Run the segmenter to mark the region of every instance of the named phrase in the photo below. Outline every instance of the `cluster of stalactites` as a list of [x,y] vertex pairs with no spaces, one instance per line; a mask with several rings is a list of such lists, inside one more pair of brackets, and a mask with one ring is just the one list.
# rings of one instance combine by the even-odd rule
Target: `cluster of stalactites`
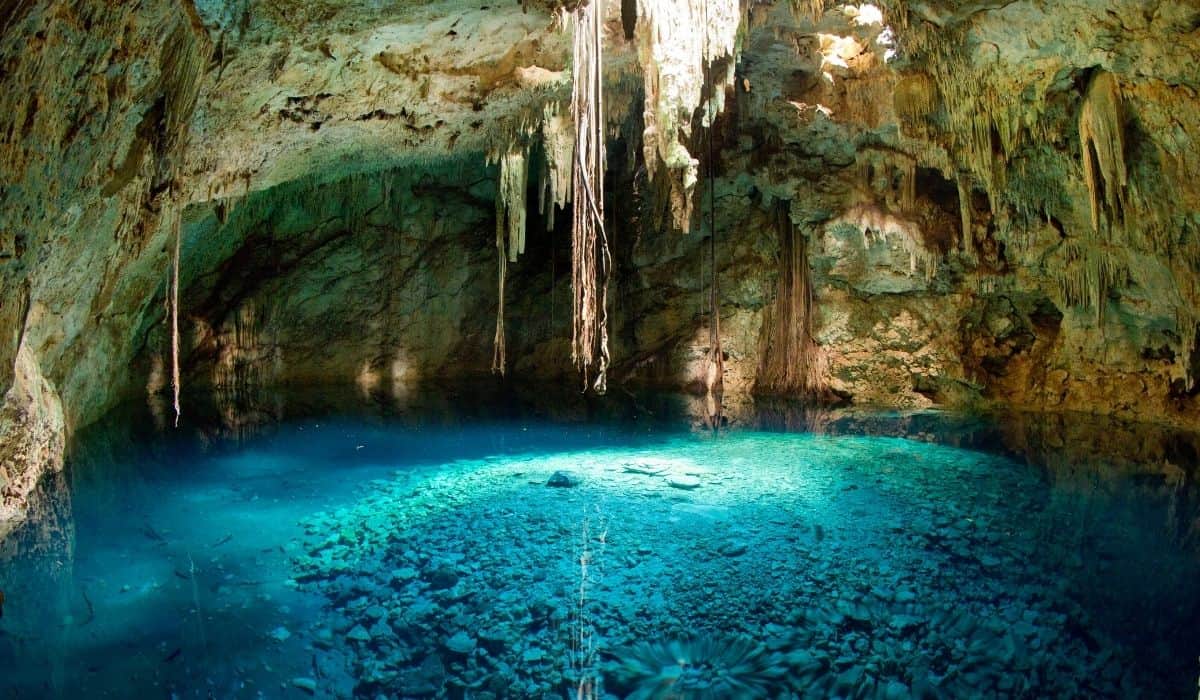
[[1127,207],[1128,178],[1124,152],[1123,114],[1121,88],[1115,76],[1106,72],[1098,72],[1091,81],[1079,117],[1079,133],[1085,181],[1090,194],[1092,227],[1098,234],[1104,222],[1110,227],[1122,221]]
[[[1051,126],[1045,116],[1054,73],[1048,71],[1031,84],[1016,81],[1000,64],[976,65],[967,49],[966,29],[961,24],[940,29],[926,22],[920,22],[900,34],[901,48],[907,56],[919,58],[926,70],[907,74],[897,82],[893,96],[895,112],[904,135],[943,145],[954,160],[955,169],[964,172],[987,192],[990,206],[995,210],[1006,197],[1009,177],[1008,168],[1018,150],[1030,139],[1045,141],[1049,139]],[[903,28],[910,27],[907,6],[889,7],[884,3],[885,19]],[[1030,95],[1033,99],[1014,99],[1012,95]]]
[[829,227],[848,226],[862,233],[864,248],[875,242],[884,243],[895,239],[909,257],[909,275],[915,275],[920,272],[928,282],[933,280],[937,273],[940,260],[940,255],[925,246],[920,228],[915,221],[890,213],[876,205],[860,204],[850,208],[841,216],[830,222]]
[[505,292],[508,263],[515,263],[525,251],[528,213],[526,199],[531,163],[529,139],[541,137],[544,157],[538,175],[538,212],[545,216],[547,230],[552,229],[555,208],[564,209],[571,199],[573,136],[570,114],[563,112],[556,103],[548,103],[544,106],[540,123],[527,125],[487,155],[487,164],[498,164],[498,181],[495,201],[496,213],[495,242],[498,260],[498,285],[496,330],[494,338],[492,371],[502,375],[506,373],[505,314]]
[[921,236],[914,221],[917,210],[917,184],[918,160],[915,156],[899,151],[867,149],[859,152],[857,166],[862,191],[882,195],[882,206],[862,205],[850,208],[839,221],[863,230],[865,244],[874,236],[884,240],[890,236],[901,236],[905,250],[910,253],[913,273],[920,265],[928,278],[936,274],[937,258],[929,253],[920,242]]
[[724,107],[725,90],[733,81],[737,34],[743,17],[740,0],[638,0],[638,18],[639,56],[643,70],[645,99],[643,145],[646,168],[651,179],[661,176],[669,177],[672,219],[676,229],[688,230],[691,213],[691,199],[698,177],[699,163],[682,143],[689,137],[693,113],[702,107],[701,125],[708,128]]
[[826,8],[826,0],[791,0],[791,8],[794,16],[798,19],[803,19],[815,24],[819,22]]
[[496,211],[496,231],[495,242],[497,250],[498,266],[497,319],[494,339],[492,371],[502,375],[506,372],[505,317],[505,295],[507,264],[515,261],[525,250],[526,222],[527,155],[523,147],[512,146],[499,154],[489,154],[489,162],[499,162],[499,179],[495,201]]
[[1091,309],[1096,323],[1101,323],[1110,288],[1118,288],[1128,283],[1130,274],[1125,249],[1119,246],[1102,245],[1092,242],[1069,241],[1063,245],[1064,269],[1058,280],[1061,294],[1068,305]]
[[893,105],[902,133],[913,138],[929,138],[933,132],[932,122],[940,106],[940,95],[936,83],[928,74],[919,72],[903,76],[897,82],[893,91]]

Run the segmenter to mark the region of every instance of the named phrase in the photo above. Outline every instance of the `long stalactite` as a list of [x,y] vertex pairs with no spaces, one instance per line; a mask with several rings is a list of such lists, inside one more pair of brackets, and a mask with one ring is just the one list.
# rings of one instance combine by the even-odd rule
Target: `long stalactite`
[[1115,76],[1110,73],[1101,71],[1091,81],[1079,116],[1079,133],[1085,179],[1091,202],[1091,220],[1094,232],[1101,233],[1102,222],[1111,227],[1121,222],[1128,207],[1127,195],[1128,175],[1125,161],[1122,101],[1120,86]]

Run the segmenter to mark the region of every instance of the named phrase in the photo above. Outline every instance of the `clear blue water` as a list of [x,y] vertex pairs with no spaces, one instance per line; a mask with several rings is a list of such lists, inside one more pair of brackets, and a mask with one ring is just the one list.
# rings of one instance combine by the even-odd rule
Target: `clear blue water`
[[[1194,697],[1200,669],[1200,521],[1193,438],[1153,430],[1042,419],[959,419],[936,415],[830,414],[774,405],[742,411],[720,431],[702,427],[685,398],[662,396],[554,403],[509,398],[324,406],[280,398],[265,410],[216,411],[175,431],[160,431],[138,411],[120,413],[81,434],[65,474],[44,484],[36,518],[0,545],[0,588],[7,598],[0,621],[0,697],[449,697],[453,698],[676,697]],[[569,486],[546,486],[558,474]]]

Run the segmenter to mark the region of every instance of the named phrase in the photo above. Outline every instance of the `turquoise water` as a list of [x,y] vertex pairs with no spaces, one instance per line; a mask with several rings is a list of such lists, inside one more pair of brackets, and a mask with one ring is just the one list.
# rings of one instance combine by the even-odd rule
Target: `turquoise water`
[[552,407],[512,399],[313,408],[283,401],[158,432],[146,415],[122,413],[84,432],[66,474],[45,484],[37,518],[1,545],[0,697],[728,698],[733,697],[1194,697],[1200,652],[1200,514],[1191,439],[1138,432],[1147,444],[1105,454],[1106,441],[1129,447],[1112,429],[936,416],[834,415],[772,406],[743,411],[715,432],[690,416],[686,398],[658,397]]

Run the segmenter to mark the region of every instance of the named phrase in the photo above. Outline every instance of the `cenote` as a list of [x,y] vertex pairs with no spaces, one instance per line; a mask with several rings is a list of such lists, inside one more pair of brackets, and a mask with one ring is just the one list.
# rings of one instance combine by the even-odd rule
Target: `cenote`
[[0,0],[0,700],[100,698],[570,700],[1197,698],[1200,666],[1200,0]]
[[[829,411],[776,402],[755,406],[714,429],[696,416],[696,398],[667,394],[548,399],[544,392],[468,392],[382,401],[277,396],[252,411],[215,413],[160,431],[145,410],[125,409],[79,434],[65,473],[42,484],[33,517],[6,541],[0,584],[6,593],[0,651],[8,697],[575,697],[581,686],[601,697],[668,698],[915,697],[1186,697],[1193,687],[1200,642],[1200,548],[1195,474],[1168,465],[1191,457],[1196,439],[1083,418]],[[1134,434],[1154,443],[1121,449]]]

